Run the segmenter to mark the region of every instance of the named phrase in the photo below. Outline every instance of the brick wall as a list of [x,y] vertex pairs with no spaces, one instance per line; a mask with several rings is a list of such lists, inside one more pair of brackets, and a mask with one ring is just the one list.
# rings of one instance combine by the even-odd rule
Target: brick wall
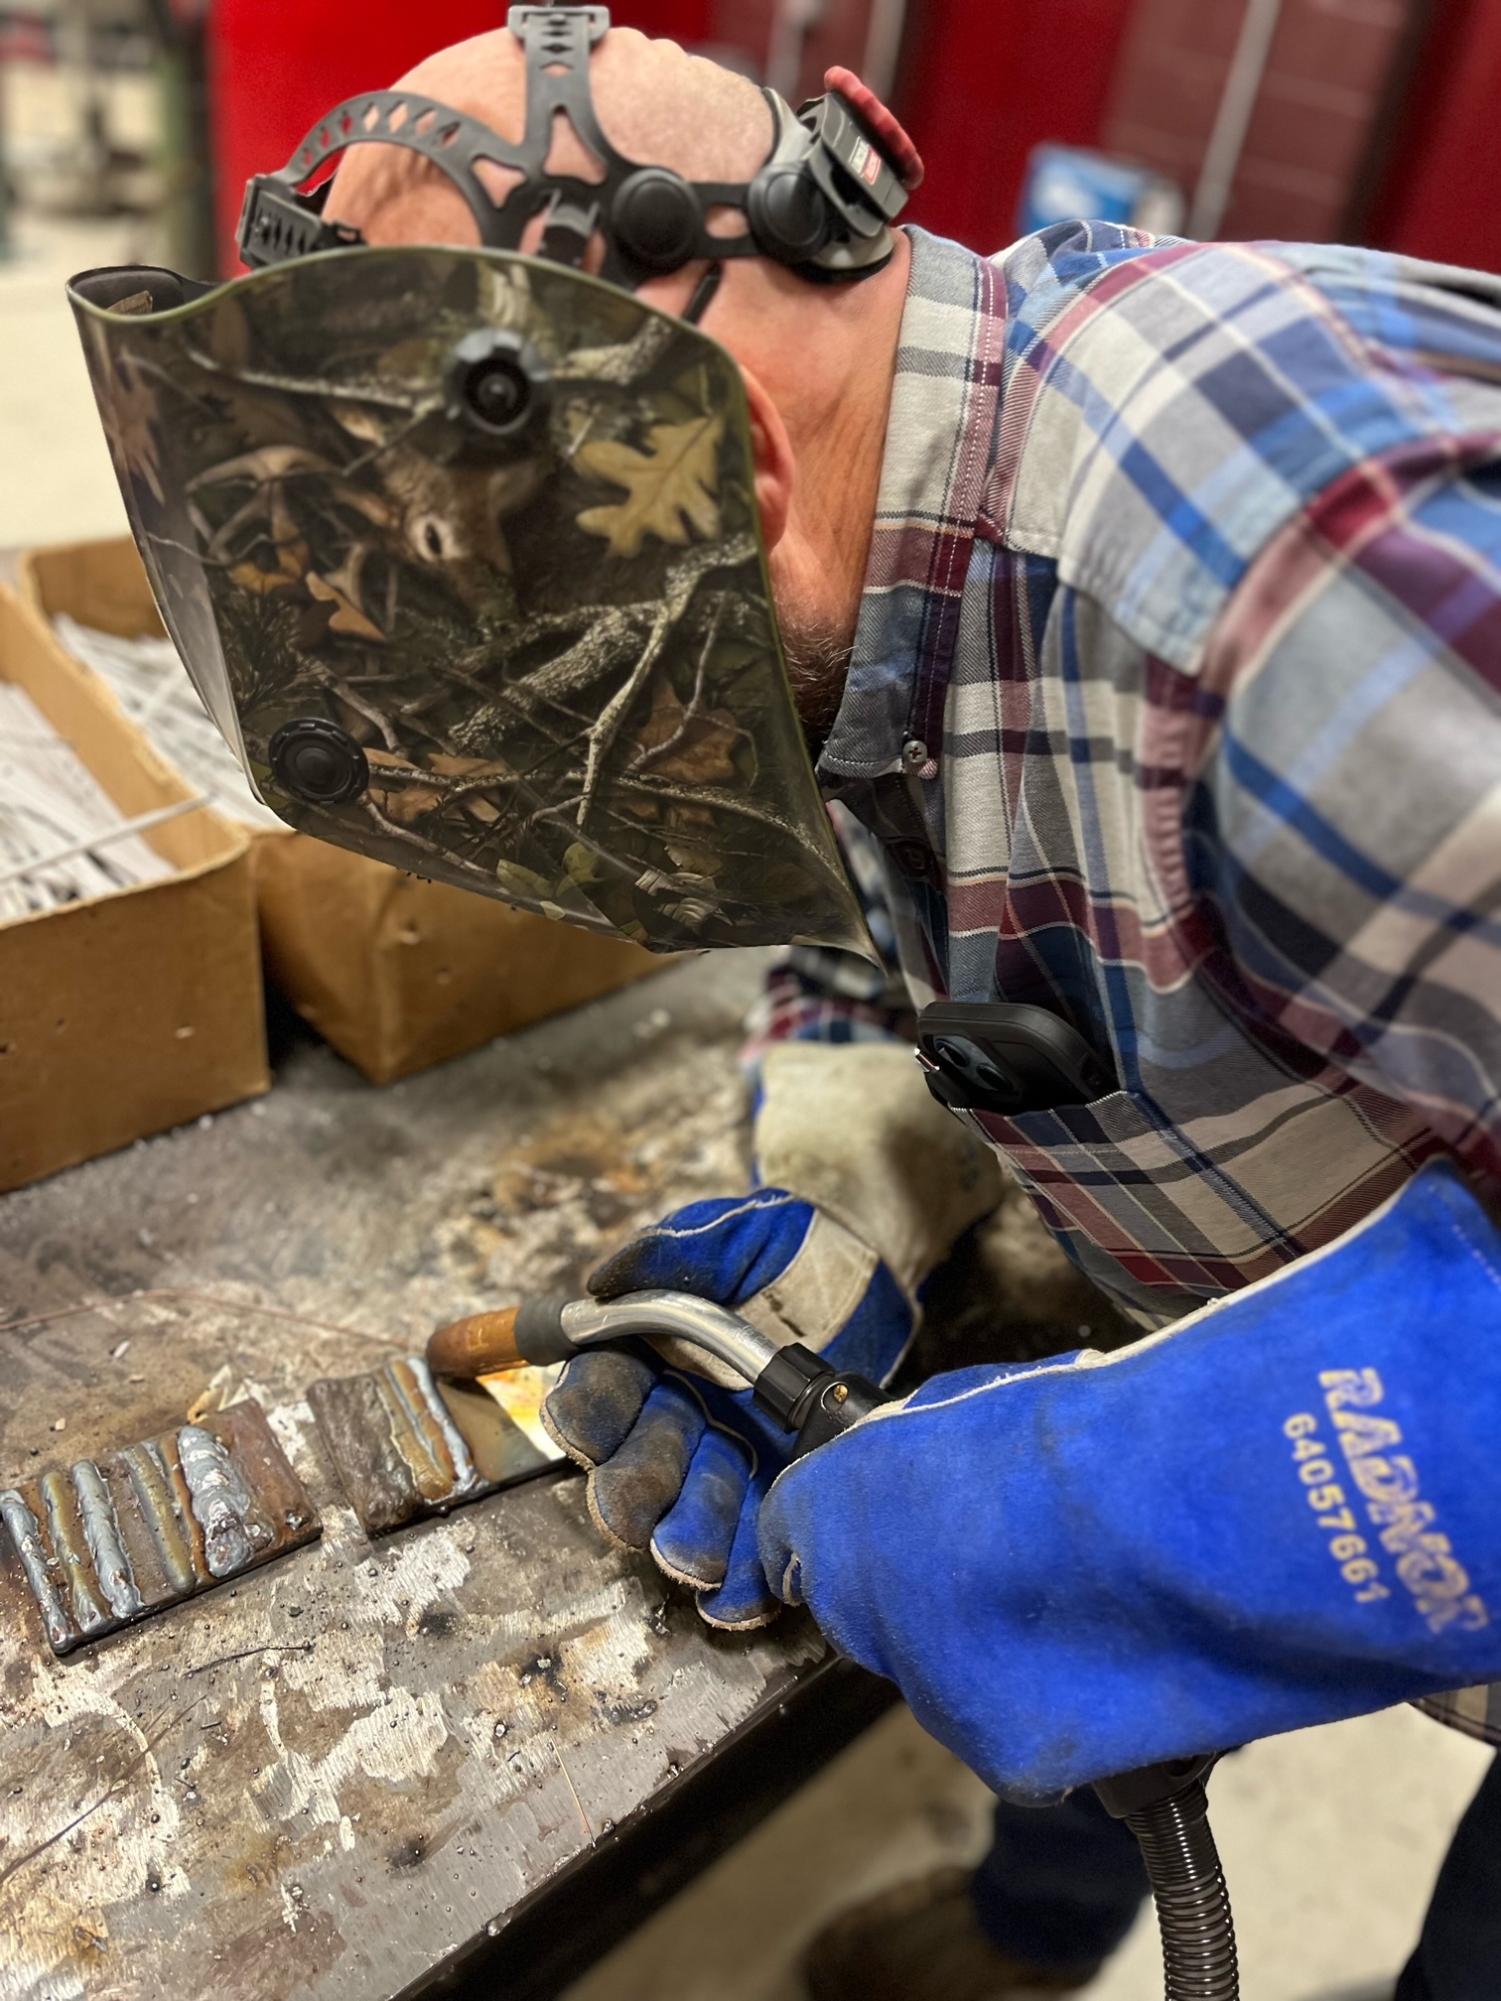
[[[799,79],[790,95],[793,102],[822,92],[824,71],[836,61],[860,70],[869,32],[873,0],[826,0],[803,38]],[[712,36],[715,41],[747,50],[763,66],[772,42],[775,0],[716,0],[711,10]]]
[[[1410,66],[1417,0],[1283,0],[1228,199],[1215,233],[1225,238],[1333,239],[1355,234],[1367,200],[1393,94]],[[1106,149],[1155,167],[1174,179],[1191,200],[1246,12],[1244,0],[1139,0],[1115,77],[1100,138]]]

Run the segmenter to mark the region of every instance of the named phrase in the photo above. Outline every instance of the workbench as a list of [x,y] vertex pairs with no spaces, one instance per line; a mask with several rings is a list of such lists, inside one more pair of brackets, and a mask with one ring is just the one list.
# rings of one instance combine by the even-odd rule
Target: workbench
[[0,1484],[162,1431],[198,1401],[256,1397],[323,1519],[321,1539],[61,1661],[52,1656],[7,1537],[0,1569],[0,2000],[371,2001],[435,1992],[543,1996],[563,1982],[881,1708],[885,1690],[834,1661],[800,1616],[752,1636],[713,1635],[646,1559],[606,1550],[587,1519],[581,1477],[558,1470],[372,1544],[347,1506],[304,1397],[308,1383],[418,1349],[435,1323],[534,1291],[566,1289],[635,1223],[743,1179],[744,1098],[734,1056],[760,956],[723,955],[680,964],[623,993],[381,1092],[288,1022],[276,1024],[276,1085],[269,1096],[0,1200]]

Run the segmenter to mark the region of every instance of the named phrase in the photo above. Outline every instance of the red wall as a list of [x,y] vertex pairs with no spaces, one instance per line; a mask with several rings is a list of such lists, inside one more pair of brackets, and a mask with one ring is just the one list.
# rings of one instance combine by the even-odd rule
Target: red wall
[[911,0],[918,31],[910,37],[898,108],[925,158],[929,177],[908,211],[912,219],[987,252],[1012,242],[1018,198],[1030,149],[1044,141],[1091,145],[1097,136],[1120,42],[1133,10],[1133,0],[1050,0],[1045,6],[1022,0]]
[[1367,230],[1371,241],[1417,255],[1491,271],[1501,268],[1501,0],[1445,0],[1439,5],[1397,128],[1383,184]]

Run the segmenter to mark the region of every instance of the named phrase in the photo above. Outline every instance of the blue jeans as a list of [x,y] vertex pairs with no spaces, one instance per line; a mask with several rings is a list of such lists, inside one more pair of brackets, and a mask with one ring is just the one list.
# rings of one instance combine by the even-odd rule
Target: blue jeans
[[972,1895],[982,1928],[999,1947],[1024,1964],[1066,1976],[1087,1977],[1115,1950],[1131,1927],[1149,1887],[1136,1840],[1124,1824],[1110,1817],[1087,1787],[1054,1807],[1036,1808],[996,1802],[993,1844],[973,1878]]
[[[1129,1931],[1149,1887],[1133,1835],[1085,1789],[1058,1806],[1042,1810],[997,1803],[994,1844],[974,1877],[973,1897],[982,1927],[999,1947],[1026,1964],[1065,1976],[1086,1977],[1105,1961]],[[1417,1947],[1394,1989],[1393,2001],[1494,2001],[1501,1992],[1501,1761],[1494,1760],[1453,1839],[1439,1874]]]

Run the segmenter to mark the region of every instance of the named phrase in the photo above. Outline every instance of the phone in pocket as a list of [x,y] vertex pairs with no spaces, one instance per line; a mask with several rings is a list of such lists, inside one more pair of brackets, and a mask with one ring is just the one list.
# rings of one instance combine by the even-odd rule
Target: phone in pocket
[[1075,1029],[1045,1008],[1019,1003],[937,1003],[924,1007],[917,1023],[917,1054],[933,1096],[952,1108],[990,1112],[1007,1116],[1095,1099],[1117,1088],[1116,1076]]

